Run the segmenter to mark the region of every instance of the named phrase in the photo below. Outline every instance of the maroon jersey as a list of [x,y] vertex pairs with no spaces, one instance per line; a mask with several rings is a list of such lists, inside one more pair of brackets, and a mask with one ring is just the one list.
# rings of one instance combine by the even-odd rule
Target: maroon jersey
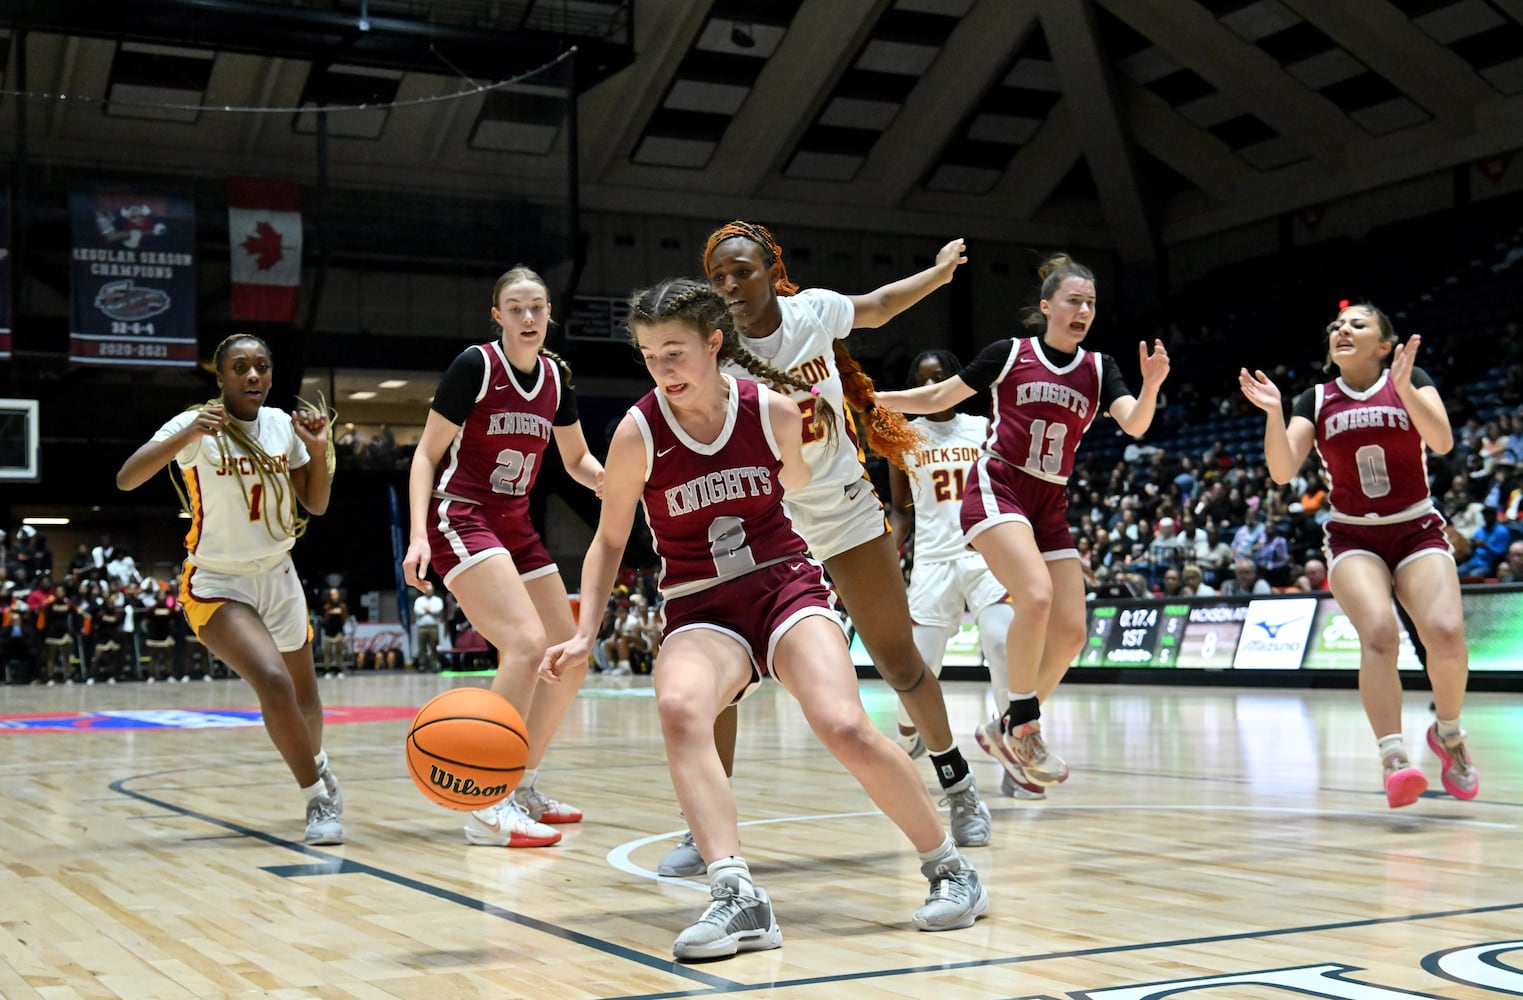
[[991,427],[984,448],[997,458],[1049,483],[1065,484],[1072,471],[1078,444],[1100,410],[1103,366],[1100,354],[1079,349],[1067,365],[1054,366],[1034,338],[1013,339],[1005,365],[989,387],[993,398]]
[[768,416],[768,392],[756,383],[724,376],[730,388],[725,426],[713,443],[699,443],[681,429],[662,394],[654,389],[630,409],[645,442],[647,473],[642,501],[662,571],[657,585],[667,599],[698,593],[727,580],[805,553],[807,547],[792,525],[782,505],[783,490],[778,478],[782,463]]
[[1387,371],[1368,389],[1361,392],[1351,388],[1339,378],[1316,387],[1314,412],[1315,442],[1329,482],[1329,502],[1335,517],[1366,519],[1416,517],[1431,510],[1424,446],[1420,434],[1392,385]]
[[485,374],[471,410],[446,452],[434,491],[436,497],[466,500],[497,510],[512,509],[528,517],[528,497],[552,432],[552,424],[562,393],[557,364],[542,355],[537,358],[538,376],[530,390],[522,389],[514,377],[498,342],[474,346],[486,358]]

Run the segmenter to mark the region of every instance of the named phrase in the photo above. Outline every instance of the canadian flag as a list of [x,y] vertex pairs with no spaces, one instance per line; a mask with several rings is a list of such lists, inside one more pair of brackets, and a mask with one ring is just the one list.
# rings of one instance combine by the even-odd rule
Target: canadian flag
[[231,265],[231,315],[233,319],[294,323],[298,319],[301,272],[302,225],[297,184],[293,181],[263,178],[233,177],[229,179],[229,234]]

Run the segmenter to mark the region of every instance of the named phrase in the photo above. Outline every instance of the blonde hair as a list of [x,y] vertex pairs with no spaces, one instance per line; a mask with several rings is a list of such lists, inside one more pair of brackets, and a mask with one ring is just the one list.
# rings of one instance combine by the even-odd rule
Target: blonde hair
[[[546,302],[550,303],[548,285],[539,274],[524,264],[515,264],[512,268],[500,275],[494,284],[491,302],[493,307],[497,308],[499,296],[506,287],[521,282],[535,283],[545,290]],[[572,371],[568,363],[559,355],[541,346],[538,353],[552,360],[563,371],[565,387],[573,388]],[[548,324],[556,325],[552,317]]]

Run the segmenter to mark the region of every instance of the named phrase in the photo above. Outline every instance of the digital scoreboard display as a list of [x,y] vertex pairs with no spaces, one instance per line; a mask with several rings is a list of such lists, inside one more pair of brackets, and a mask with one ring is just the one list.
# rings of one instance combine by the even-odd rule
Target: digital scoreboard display
[[1096,606],[1092,608],[1087,643],[1079,661],[1080,666],[1121,667],[1172,667],[1176,665],[1190,610],[1188,603],[1157,603]]

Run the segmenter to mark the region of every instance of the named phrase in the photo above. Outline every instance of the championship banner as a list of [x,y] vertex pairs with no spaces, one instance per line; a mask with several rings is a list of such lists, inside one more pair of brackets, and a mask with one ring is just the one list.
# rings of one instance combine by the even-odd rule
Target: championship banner
[[231,311],[232,319],[294,323],[298,320],[302,248],[302,226],[297,185],[291,181],[260,178],[235,177],[229,178],[229,238],[232,288]]
[[10,359],[12,351],[11,317],[12,313],[10,233],[9,226],[10,220],[9,189],[0,189],[0,359]]
[[194,367],[197,357],[195,302],[195,213],[190,197],[136,189],[94,188],[71,191],[71,362],[82,365],[149,367]]

